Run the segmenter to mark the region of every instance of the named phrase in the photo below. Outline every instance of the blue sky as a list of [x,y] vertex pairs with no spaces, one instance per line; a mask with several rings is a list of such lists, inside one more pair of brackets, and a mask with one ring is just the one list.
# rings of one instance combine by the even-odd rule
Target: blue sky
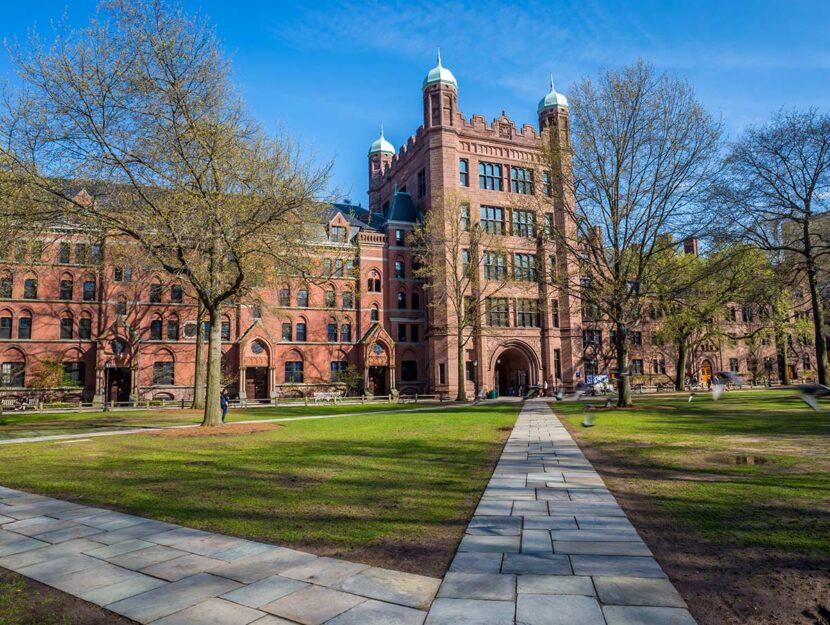
[[[777,108],[814,106],[830,111],[830,1],[646,1],[604,0],[497,2],[400,2],[392,0],[377,2],[182,0],[185,8],[209,15],[233,62],[235,79],[254,116],[268,126],[288,131],[314,158],[335,160],[332,184],[354,201],[366,204],[366,152],[383,121],[387,138],[399,147],[422,121],[421,80],[434,63],[437,46],[459,82],[459,109],[468,117],[477,112],[490,120],[504,111],[518,123],[536,122],[535,105],[547,90],[549,72],[555,73],[557,89],[567,93],[570,83],[607,65],[618,65],[642,58],[690,80],[707,109],[723,119],[732,137],[748,124],[761,123]],[[67,12],[71,23],[82,23],[95,7],[95,0],[41,0],[4,5],[0,33],[4,39],[23,38],[33,26],[48,35],[50,21]],[[0,67],[4,79],[12,70],[4,53]]]

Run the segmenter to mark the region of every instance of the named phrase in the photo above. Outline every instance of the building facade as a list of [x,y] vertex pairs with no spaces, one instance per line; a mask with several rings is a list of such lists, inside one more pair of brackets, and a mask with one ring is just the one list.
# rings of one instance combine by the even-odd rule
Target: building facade
[[[554,286],[553,273],[574,271],[574,260],[556,250],[554,231],[574,229],[564,205],[573,199],[556,184],[570,174],[568,100],[553,87],[539,103],[537,125],[518,125],[504,114],[488,123],[480,114],[467,118],[458,109],[459,83],[439,59],[422,84],[423,123],[398,151],[382,134],[368,150],[369,207],[344,202],[332,205],[318,236],[323,270],[314,279],[270,285],[253,298],[227,307],[222,322],[223,377],[232,394],[249,401],[268,401],[281,396],[346,386],[369,394],[436,393],[454,396],[462,384],[469,397],[479,393],[520,394],[533,385],[568,388],[614,368],[609,353],[610,333],[602,322],[582,319],[582,306],[569,293]],[[20,397],[49,393],[86,401],[136,401],[192,398],[199,309],[187,286],[156,272],[145,272],[116,252],[119,242],[91,236],[67,228],[0,248],[0,397]],[[449,194],[461,199],[466,231],[477,227],[502,241],[498,251],[478,250],[470,261],[484,292],[494,273],[510,276],[504,287],[475,303],[477,319],[459,353],[450,305],[435,299],[418,275],[412,235],[423,215],[435,210],[447,215]],[[704,379],[720,369],[751,373],[760,367],[772,377],[779,364],[774,344],[762,343],[702,345],[689,358],[689,376]],[[633,334],[632,369],[646,383],[668,382],[675,369],[669,351],[649,340],[660,319],[653,319]],[[788,361],[795,377],[809,365],[809,346],[794,345]],[[64,372],[58,383],[49,372],[58,367]],[[755,323],[744,316],[735,318],[736,325]]]

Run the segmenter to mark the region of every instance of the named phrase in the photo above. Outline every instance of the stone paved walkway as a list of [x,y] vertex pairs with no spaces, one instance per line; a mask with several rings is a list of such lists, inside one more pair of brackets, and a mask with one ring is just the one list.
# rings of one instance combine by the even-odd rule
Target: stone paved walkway
[[425,625],[696,625],[682,599],[584,455],[544,401],[534,400],[526,402],[499,462],[428,615]]
[[183,527],[0,487],[0,566],[76,596],[141,623],[160,625],[362,625],[422,625],[441,580],[383,569]]
[[543,400],[527,401],[444,580],[387,570],[183,527],[0,487],[0,565],[142,623],[157,625],[605,625],[696,625],[683,601],[596,472]]

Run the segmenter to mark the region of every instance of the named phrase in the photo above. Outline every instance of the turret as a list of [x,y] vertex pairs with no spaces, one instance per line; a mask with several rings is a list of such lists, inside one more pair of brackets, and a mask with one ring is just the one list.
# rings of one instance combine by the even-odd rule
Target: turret
[[437,65],[429,71],[423,82],[424,123],[424,129],[440,126],[454,126],[457,109],[458,86],[455,77],[449,69],[443,67],[439,49],[437,59]]

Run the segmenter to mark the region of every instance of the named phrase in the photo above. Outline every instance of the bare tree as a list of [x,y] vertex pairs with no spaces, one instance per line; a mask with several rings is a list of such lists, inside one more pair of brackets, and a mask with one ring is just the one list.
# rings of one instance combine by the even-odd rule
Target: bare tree
[[456,349],[458,390],[456,400],[466,402],[464,350],[469,341],[480,334],[482,318],[487,312],[487,300],[498,294],[510,281],[507,263],[507,255],[500,236],[483,230],[480,223],[471,221],[470,204],[458,193],[448,192],[441,203],[433,206],[415,230],[413,244],[418,265],[414,273],[416,277],[425,280],[425,289],[436,329],[453,337]]
[[721,190],[720,198],[725,212],[743,235],[760,247],[778,254],[778,262],[789,268],[793,286],[803,285],[805,281],[808,288],[819,383],[828,384],[827,348],[824,336],[824,315],[821,288],[821,274],[830,262],[830,116],[811,109],[807,111],[778,112],[767,126],[748,128],[733,146],[727,160],[727,179]]
[[[13,171],[31,188],[54,199],[29,208],[45,221],[60,213],[78,222],[90,222],[131,239],[160,268],[188,282],[202,304],[210,327],[206,372],[205,426],[220,425],[219,403],[221,350],[221,309],[263,282],[265,276],[280,272],[293,273],[307,259],[309,223],[318,220],[330,165],[316,167],[301,158],[296,148],[283,137],[270,138],[247,115],[229,80],[229,68],[213,31],[204,18],[187,15],[165,0],[107,0],[86,28],[59,34],[48,48],[33,37],[28,48],[12,50],[23,88],[7,96],[2,128],[8,133],[3,149]],[[95,181],[98,191],[91,201],[80,201],[64,191],[65,179]]]
[[557,167],[564,155],[554,150],[550,156],[552,176],[564,178],[554,189],[564,188],[564,197],[554,198],[575,225],[574,231],[558,230],[559,244],[565,253],[578,257],[574,271],[560,274],[560,286],[596,309],[614,326],[616,359],[620,374],[618,406],[628,406],[632,404],[628,341],[630,328],[642,319],[644,303],[656,296],[661,254],[671,253],[678,241],[699,234],[707,222],[700,204],[719,166],[718,155],[721,127],[700,105],[688,83],[666,74],[657,74],[652,66],[640,62],[618,70],[607,69],[595,80],[585,78],[570,91],[570,117],[572,121],[572,178],[565,168]]

